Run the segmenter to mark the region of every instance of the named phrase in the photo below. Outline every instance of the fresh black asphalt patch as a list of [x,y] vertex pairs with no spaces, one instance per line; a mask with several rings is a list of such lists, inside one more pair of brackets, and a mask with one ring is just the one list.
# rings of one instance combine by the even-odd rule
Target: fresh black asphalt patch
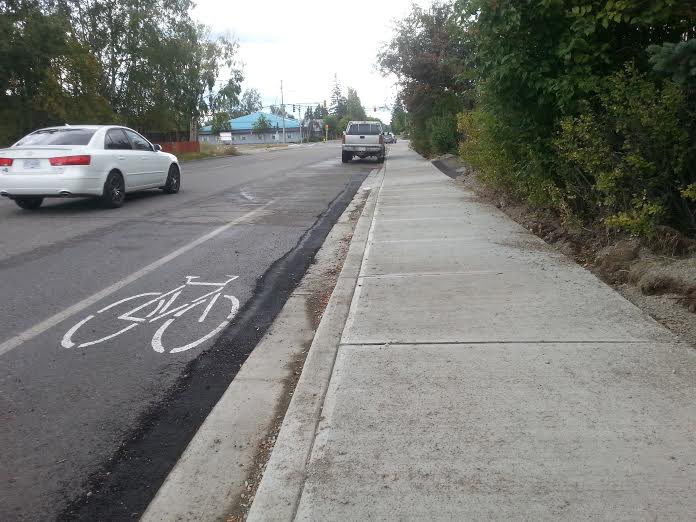
[[352,199],[367,173],[352,173],[348,184],[304,234],[294,248],[270,266],[257,283],[253,296],[211,347],[189,363],[176,383],[158,404],[142,415],[137,425],[125,439],[122,445],[102,467],[88,479],[83,495],[70,501],[67,508],[58,516],[58,520],[132,520],[140,517],[200,426],[232,381],[241,366],[263,336],[310,265],[329,232]]

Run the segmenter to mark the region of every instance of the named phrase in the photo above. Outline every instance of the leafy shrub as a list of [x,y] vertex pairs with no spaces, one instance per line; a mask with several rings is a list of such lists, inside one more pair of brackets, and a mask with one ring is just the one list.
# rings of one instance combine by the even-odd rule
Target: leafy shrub
[[625,229],[634,234],[651,235],[656,224],[666,224],[685,230],[696,228],[696,215],[694,205],[686,199],[691,193],[690,185],[696,182],[696,148],[693,137],[693,114],[689,111],[685,92],[670,80],[661,85],[629,65],[625,70],[611,75],[600,85],[595,105],[586,102],[581,115],[563,119],[560,132],[554,142],[557,153],[556,176],[566,199],[574,201],[574,210],[586,219],[601,218],[607,226]]
[[565,214],[565,204],[560,192],[549,177],[545,175],[545,170],[541,162],[541,156],[534,146],[518,139],[513,127],[508,122],[483,109],[478,109],[458,114],[458,130],[461,137],[459,153],[462,158],[478,170],[480,178],[484,183],[513,197],[518,200],[525,200],[535,207],[542,208],[551,207]]
[[[693,43],[659,45],[694,37],[694,11],[675,1],[643,2],[592,0],[580,3],[543,0],[536,2],[492,2],[488,0],[459,0],[456,4],[459,19],[475,56],[476,110],[459,116],[459,129],[464,139],[459,152],[479,169],[483,180],[531,204],[556,210],[566,222],[601,222],[606,226],[622,228],[636,234],[650,235],[657,224],[666,224],[692,234],[696,232],[694,193],[696,158],[696,106],[693,88]],[[655,72],[682,82],[662,81]]]
[[441,154],[456,151],[458,143],[457,123],[455,114],[451,113],[445,115],[432,117],[428,121],[430,142],[433,152]]

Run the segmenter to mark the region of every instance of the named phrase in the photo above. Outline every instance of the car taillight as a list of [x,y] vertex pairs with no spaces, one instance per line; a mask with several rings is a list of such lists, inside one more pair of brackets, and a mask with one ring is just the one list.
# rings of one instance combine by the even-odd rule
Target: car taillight
[[76,155],[74,156],[67,156],[50,158],[49,161],[52,166],[67,166],[86,165],[90,165],[91,161],[91,155]]
[[13,159],[7,158],[0,158],[0,167],[7,167],[12,166],[13,163]]
[[383,134],[380,134],[379,140],[379,144],[382,145],[384,144],[384,138]]

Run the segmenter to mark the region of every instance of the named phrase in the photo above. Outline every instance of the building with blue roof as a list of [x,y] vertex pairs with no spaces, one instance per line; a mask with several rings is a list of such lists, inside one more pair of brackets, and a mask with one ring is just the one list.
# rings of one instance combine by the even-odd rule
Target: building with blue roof
[[[229,120],[229,130],[217,133],[213,133],[211,125],[202,127],[199,131],[199,141],[205,143],[228,143],[241,145],[246,144],[262,144],[283,143],[283,118],[277,115],[261,111]],[[287,143],[301,142],[300,129],[300,122],[286,117],[285,122],[285,135]],[[269,121],[271,128],[260,134],[256,133],[253,128],[255,124],[262,115]]]

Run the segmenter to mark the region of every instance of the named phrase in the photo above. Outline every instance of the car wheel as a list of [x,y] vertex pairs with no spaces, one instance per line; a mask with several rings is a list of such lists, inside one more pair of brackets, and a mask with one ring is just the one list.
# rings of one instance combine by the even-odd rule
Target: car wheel
[[125,185],[123,177],[119,172],[113,171],[108,175],[104,185],[102,200],[102,204],[107,208],[117,208],[123,206],[125,199]]
[[342,152],[342,161],[343,163],[347,163],[351,161],[352,157],[352,154],[350,153]]
[[22,209],[31,210],[38,209],[42,204],[44,198],[40,197],[20,197],[14,199],[15,203]]
[[169,170],[165,186],[162,188],[165,193],[172,194],[178,193],[180,188],[180,171],[176,165],[172,164],[169,169]]
[[381,155],[380,157],[379,155],[377,159],[378,163],[384,163],[385,159],[385,155]]

